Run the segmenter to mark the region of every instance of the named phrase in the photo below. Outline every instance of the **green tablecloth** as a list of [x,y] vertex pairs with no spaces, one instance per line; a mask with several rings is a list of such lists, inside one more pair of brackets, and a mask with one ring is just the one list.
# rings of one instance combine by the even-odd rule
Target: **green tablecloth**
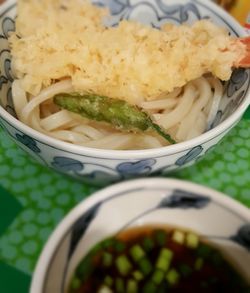
[[[0,293],[27,293],[29,287],[33,270],[39,255],[48,237],[57,224],[72,207],[98,189],[90,185],[80,183],[45,168],[36,163],[25,153],[14,145],[4,132],[0,129],[0,184],[3,188],[0,188]],[[211,187],[225,193],[250,207],[250,107],[242,120],[215,149],[212,153],[208,154],[206,158],[193,166],[171,175],[173,177],[188,180]]]

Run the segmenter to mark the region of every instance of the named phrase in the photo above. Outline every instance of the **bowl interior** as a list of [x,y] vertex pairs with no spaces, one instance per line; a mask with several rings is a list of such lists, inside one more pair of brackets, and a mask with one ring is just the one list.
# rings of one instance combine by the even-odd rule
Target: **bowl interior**
[[[108,21],[107,25],[116,25],[122,19],[135,19],[141,22],[157,27],[166,22],[170,22],[175,24],[188,23],[192,23],[199,19],[210,18],[215,23],[227,28],[232,35],[238,36],[244,32],[237,23],[228,15],[209,1],[203,1],[191,0],[187,1],[179,0],[173,0],[163,1],[165,0],[153,1],[148,0],[140,1],[136,0],[126,1],[110,0],[112,1],[98,0],[91,1],[98,5],[104,6],[108,5],[112,16]],[[10,50],[8,44],[8,34],[15,29],[16,1],[10,0],[1,8],[2,12],[0,16],[0,32],[1,36],[0,41],[0,67],[1,71],[0,84],[0,103],[12,116],[16,117],[16,115],[12,99],[11,90],[11,86],[14,76],[11,70],[11,61]],[[224,93],[215,117],[209,128],[213,128],[229,117],[239,106],[243,104],[247,96],[250,81],[249,70],[242,69],[238,69],[234,71],[229,82],[224,83]]]
[[[36,293],[42,292],[51,293],[67,288],[71,276],[78,263],[94,244],[126,228],[147,225],[164,225],[172,227],[181,227],[182,229],[195,231],[206,240],[220,248],[248,280],[250,279],[249,265],[250,257],[249,242],[243,242],[250,230],[250,215],[247,209],[230,199],[212,190],[192,184],[176,180],[162,179],[150,179],[146,180],[139,180],[122,183],[106,189],[86,200],[73,210],[60,225],[47,244],[38,264],[33,281],[33,288]],[[40,292],[39,282],[44,289]]]

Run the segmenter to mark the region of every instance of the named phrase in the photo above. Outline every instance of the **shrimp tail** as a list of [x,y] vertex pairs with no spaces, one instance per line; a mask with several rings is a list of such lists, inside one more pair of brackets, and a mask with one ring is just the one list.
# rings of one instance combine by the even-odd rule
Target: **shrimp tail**
[[243,44],[245,47],[245,51],[244,56],[234,63],[234,67],[239,68],[237,67],[244,68],[250,68],[250,37],[243,37],[245,38],[240,38],[236,41],[239,42],[240,42],[241,46]]

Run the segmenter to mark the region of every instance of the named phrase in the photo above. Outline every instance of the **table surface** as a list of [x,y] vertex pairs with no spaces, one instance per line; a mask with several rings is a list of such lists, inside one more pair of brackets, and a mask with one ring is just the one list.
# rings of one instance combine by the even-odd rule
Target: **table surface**
[[[98,189],[97,187],[75,181],[60,174],[57,174],[33,161],[30,157],[15,145],[0,127],[0,275],[1,293],[24,293],[28,292],[32,274],[39,255],[47,239],[58,223],[75,205]],[[212,152],[194,166],[169,175],[169,177],[187,180],[207,186],[220,191],[250,207],[250,106],[243,118],[239,123]],[[5,0],[0,0],[1,4]]]

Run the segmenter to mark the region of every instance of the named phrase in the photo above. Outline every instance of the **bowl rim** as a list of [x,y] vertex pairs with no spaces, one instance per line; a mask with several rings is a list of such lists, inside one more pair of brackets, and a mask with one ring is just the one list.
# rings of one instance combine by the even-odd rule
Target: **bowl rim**
[[[0,107],[0,118],[13,127],[18,131],[20,131],[34,138],[37,142],[74,155],[78,155],[82,156],[113,160],[132,159],[144,159],[153,157],[157,158],[188,151],[192,148],[210,141],[217,138],[223,133],[228,131],[237,124],[250,104],[250,87],[248,87],[243,103],[239,106],[234,113],[233,113],[217,126],[192,139],[172,145],[152,149],[134,150],[114,150],[93,148],[77,145],[62,141],[39,132],[14,117],[1,106]],[[220,7],[210,0],[189,0],[192,2],[196,2],[198,3],[207,9],[211,10],[219,16],[227,21],[241,37],[247,36],[247,34],[239,23],[230,15]],[[0,15],[2,16],[10,7],[16,3],[16,0],[8,0],[0,6]]]
[[236,211],[249,222],[250,220],[250,211],[246,206],[225,194],[204,186],[191,182],[183,180],[155,177],[157,178],[144,178],[122,182],[105,188],[99,191],[95,192],[85,199],[84,199],[67,214],[55,228],[49,237],[37,261],[32,280],[30,290],[31,293],[43,293],[44,280],[46,276],[48,266],[53,255],[55,249],[60,241],[70,229],[75,221],[94,205],[110,197],[114,194],[123,192],[124,193],[128,192],[132,189],[145,188],[143,189],[152,188],[158,189],[160,188],[175,189],[177,188],[186,190],[190,192],[199,193],[209,196],[214,201],[215,201],[221,205],[228,207],[231,211]]

